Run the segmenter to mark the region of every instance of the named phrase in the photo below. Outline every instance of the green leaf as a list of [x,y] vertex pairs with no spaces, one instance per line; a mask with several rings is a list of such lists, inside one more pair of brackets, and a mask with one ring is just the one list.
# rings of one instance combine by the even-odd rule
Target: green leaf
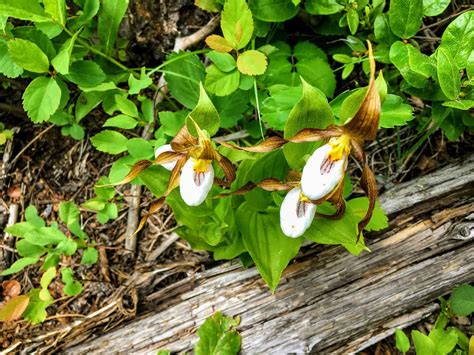
[[19,19],[28,21],[45,22],[50,22],[51,18],[46,14],[44,10],[37,1],[27,0],[2,0],[0,3],[0,12],[2,16],[11,17]]
[[43,301],[47,301],[51,299],[51,296],[48,290],[49,284],[53,281],[56,276],[56,268],[54,267],[50,267],[45,271],[41,277],[40,282],[41,289],[39,294],[39,298]]
[[401,74],[410,85],[417,88],[422,88],[427,85],[429,76],[434,76],[435,68],[429,57],[423,54],[417,49],[410,44],[404,44],[401,40],[393,43],[390,49],[390,61],[394,64]]
[[247,111],[249,103],[249,96],[247,92],[240,90],[238,90],[228,96],[224,97],[217,97],[213,98],[213,101],[221,119],[221,128],[231,128],[237,125],[238,121],[243,118],[243,113]]
[[3,276],[9,275],[15,273],[16,273],[24,269],[25,267],[36,263],[39,259],[38,257],[25,257],[19,259],[15,262],[7,269],[1,272],[0,275]]
[[13,29],[13,33],[15,37],[21,39],[26,40],[35,44],[44,52],[50,61],[56,54],[56,50],[51,40],[42,32],[31,26],[20,26],[22,27],[17,27]]
[[61,98],[61,90],[54,77],[49,78],[45,77],[36,77],[28,86],[23,94],[23,106],[28,115],[33,122],[38,123],[48,120],[59,107]]
[[122,95],[117,94],[114,98],[117,105],[117,107],[122,113],[132,117],[138,117],[138,111],[137,107],[133,101]]
[[245,0],[227,0],[224,5],[224,8],[221,14],[221,25],[222,31],[226,40],[232,43],[233,47],[238,50],[244,48],[250,41],[252,37],[254,28],[252,14]]
[[68,226],[73,224],[74,223],[79,221],[80,214],[79,209],[72,201],[69,201],[65,202],[61,202],[59,206],[59,216],[62,221]]
[[258,19],[263,21],[272,22],[282,22],[290,19],[294,17],[298,12],[299,8],[290,0],[249,0],[249,6],[253,15]]
[[175,99],[188,108],[193,108],[197,103],[199,96],[199,83],[204,81],[206,76],[206,71],[203,64],[197,55],[183,52],[178,53],[172,53],[167,58],[165,69],[165,77],[169,90]]
[[[363,242],[356,243],[358,231],[357,226],[358,221],[361,219],[353,213],[351,207],[349,206],[341,219],[336,220],[330,219],[320,216],[316,216],[310,228],[304,234],[305,238],[320,244],[330,244],[328,245],[341,244],[350,250],[350,252],[357,255],[364,247]],[[335,214],[334,208],[327,205],[319,205],[317,211],[322,214],[327,215]]]
[[399,351],[403,353],[407,353],[410,348],[410,342],[408,337],[403,330],[399,329],[396,329],[395,334],[396,346]]
[[136,127],[138,123],[139,122],[135,119],[129,116],[122,114],[115,116],[108,119],[106,121],[103,125],[103,127],[115,127],[125,129],[132,129]]
[[92,265],[96,263],[98,259],[98,250],[93,247],[89,247],[83,251],[83,254],[80,263],[82,265]]
[[84,0],[82,8],[82,12],[79,16],[68,21],[68,26],[73,29],[78,29],[83,25],[88,23],[97,14],[99,10],[100,4],[99,0]]
[[451,1],[452,0],[423,0],[423,14],[426,16],[437,16],[444,12],[445,10],[449,5]]
[[404,103],[402,98],[400,96],[389,94],[386,98],[382,105],[380,117],[380,127],[385,128],[392,128],[396,126],[401,126],[407,124],[405,123],[414,119],[413,108],[408,104]]
[[220,312],[216,312],[212,317],[207,318],[203,324],[199,328],[197,332],[199,339],[194,348],[194,353],[197,355],[216,355],[220,354],[225,355],[236,355],[239,353],[241,342],[241,336],[233,329],[238,325],[240,321],[239,317],[234,318],[230,317],[224,317]]
[[267,211],[259,212],[249,206],[249,202],[245,202],[238,208],[236,216],[237,220],[236,222],[242,236],[245,245],[248,251],[255,263],[262,277],[273,292],[279,283],[282,272],[286,268],[288,264],[297,254],[301,245],[302,238],[295,239],[286,237],[282,232],[280,227],[278,210],[270,207]]
[[187,115],[187,111],[182,110],[180,111],[171,112],[169,111],[159,111],[159,120],[162,128],[165,134],[173,138],[179,131],[182,127],[185,121]]
[[113,203],[106,203],[104,209],[103,209],[97,214],[97,218],[100,223],[104,224],[108,222],[109,220],[113,220],[117,218],[118,214],[117,204]]
[[386,14],[381,14],[376,17],[374,24],[374,32],[376,39],[380,42],[384,42],[388,44],[390,44],[394,42],[397,38],[393,33],[390,27],[388,15]]
[[79,34],[79,31],[74,34],[72,38],[68,39],[61,47],[60,51],[56,56],[51,62],[53,66],[59,73],[64,75],[69,73],[69,71],[71,56],[74,45],[76,39]]
[[23,315],[24,318],[29,321],[33,324],[37,324],[42,322],[46,319],[47,315],[46,308],[53,303],[54,300],[51,298],[46,301],[41,300],[39,296],[41,289],[34,289],[30,290],[29,294],[30,300],[28,306]]
[[26,221],[35,227],[42,227],[46,226],[44,221],[41,217],[40,218],[36,209],[33,205],[29,205],[25,211],[25,217]]
[[240,72],[247,75],[254,76],[261,75],[265,72],[267,65],[267,59],[265,55],[261,52],[254,50],[247,50],[239,55],[237,59],[237,67]]
[[19,66],[26,70],[37,73],[44,73],[48,72],[49,68],[49,61],[47,56],[35,43],[22,39],[17,38],[8,42],[8,47],[9,53],[13,61]]
[[467,316],[474,312],[474,286],[466,284],[456,287],[452,293],[449,302],[452,310],[455,315],[459,316]]
[[23,68],[17,65],[13,60],[9,53],[8,48],[7,42],[3,42],[0,38],[0,73],[10,78],[15,78],[19,76],[23,73]]
[[262,103],[261,109],[262,119],[271,128],[282,131],[284,130],[289,114],[292,109],[300,99],[302,95],[302,86],[295,87],[291,87],[284,85],[275,85],[268,88],[271,97],[266,98]]
[[133,138],[127,141],[127,149],[131,156],[132,155],[134,158],[139,159],[150,159],[154,154],[154,150],[151,144],[146,140],[142,138]]
[[345,8],[339,4],[337,0],[307,0],[305,3],[305,8],[307,12],[313,15],[327,15],[334,14],[343,10]]
[[474,100],[457,100],[453,101],[448,101],[443,103],[442,105],[446,107],[449,107],[461,110],[468,110],[474,107]]
[[73,278],[73,272],[71,268],[70,267],[66,267],[61,270],[61,274],[63,283],[65,284],[64,289],[64,293],[69,296],[74,296],[82,292],[82,286],[78,281]]
[[227,73],[220,70],[217,66],[213,64],[206,68],[206,74],[207,72],[205,83],[206,88],[212,93],[218,96],[225,96],[229,95],[238,89],[240,80],[240,74],[238,70],[234,70]]
[[85,87],[93,87],[103,83],[106,78],[106,76],[101,67],[96,63],[92,61],[86,60],[80,60],[72,63],[69,68],[69,72],[66,78],[70,81],[78,85]]
[[[112,199],[115,195],[115,189],[112,187],[99,186],[95,186],[94,189],[95,194],[99,197],[103,199],[108,200]],[[105,176],[103,176],[98,180],[97,185],[103,185],[110,184],[110,179]]]
[[128,140],[125,136],[120,133],[113,131],[109,130],[105,130],[90,138],[93,145],[97,150],[111,154],[118,154],[123,152],[127,150],[126,145]]
[[422,333],[416,330],[413,330],[411,334],[412,338],[415,348],[417,354],[430,355],[435,355],[436,353],[435,345],[431,339],[429,337]]
[[40,227],[30,232],[25,235],[25,240],[32,244],[42,246],[46,246],[50,244],[57,244],[61,242],[66,240],[67,238],[60,230],[54,227]]
[[45,8],[45,12],[49,14],[57,23],[64,26],[66,22],[66,1],[64,0],[43,0],[43,3]]
[[70,238],[66,238],[66,239],[60,242],[54,250],[54,252],[56,252],[69,256],[73,255],[76,251],[78,246],[76,242]]
[[388,15],[389,13],[389,18],[390,26],[394,34],[404,39],[414,36],[418,31],[422,23],[423,13],[423,0],[391,0]]
[[194,124],[189,119],[190,116],[197,124],[201,129],[205,129],[211,137],[217,132],[220,126],[220,118],[218,113],[212,102],[209,98],[204,88],[200,84],[200,94],[198,103],[188,116],[186,122],[189,132],[197,137],[197,133]]
[[210,12],[217,12],[221,10],[222,6],[219,0],[195,0],[195,5],[197,6],[203,10]]
[[212,51],[206,54],[206,55],[214,64],[217,68],[223,72],[229,72],[235,69],[237,64],[233,56],[228,53],[223,53],[215,51]]
[[16,237],[24,237],[25,234],[30,231],[34,229],[35,227],[34,225],[28,222],[20,222],[5,228],[5,232],[10,234]]
[[429,338],[433,341],[436,351],[436,355],[442,355],[449,354],[456,346],[458,339],[457,333],[453,331],[448,331],[441,329],[433,329],[430,331]]
[[151,166],[144,171],[140,174],[139,178],[156,197],[162,196],[165,191],[168,182],[169,176],[165,171],[163,167],[154,165],[156,166]]
[[106,54],[110,54],[113,50],[120,24],[125,14],[128,7],[128,0],[103,0],[99,13],[98,22],[98,35],[103,48],[104,48]]
[[130,74],[128,81],[129,87],[129,93],[130,95],[134,95],[139,94],[141,90],[145,89],[150,86],[153,82],[151,78],[145,74],[145,68],[142,68],[141,75],[139,79],[135,78],[134,74]]
[[441,46],[449,51],[459,69],[466,68],[468,58],[472,51],[472,44],[474,41],[474,10],[471,10],[462,14],[449,24],[442,35],[441,42]]
[[[83,208],[95,211],[100,211],[104,209],[105,207],[105,203],[106,203],[102,198],[96,197],[97,198],[90,199],[86,201],[81,205]],[[124,176],[127,174],[125,173],[122,175]]]
[[441,88],[446,97],[452,100],[456,99],[459,96],[461,83],[460,80],[460,74],[456,64],[449,51],[442,46],[437,49],[437,68],[438,80]]
[[[303,94],[301,98],[291,111],[285,126],[284,135],[285,139],[291,137],[304,128],[325,128],[334,122],[334,116],[325,96],[320,91],[309,84],[302,79],[303,87]],[[289,143],[284,146],[283,150],[286,158],[290,166],[294,169],[299,169],[303,167],[305,163],[302,158],[307,154],[310,154],[322,143],[318,142],[306,143]]]
[[[371,218],[368,224],[365,228],[365,230],[370,231],[378,231],[386,228],[389,226],[387,217],[381,206],[377,200],[376,204]],[[358,223],[364,217],[369,205],[369,200],[365,197],[360,197],[358,198],[353,198],[347,203],[355,217]]]
[[358,13],[354,8],[353,10],[352,8],[348,10],[346,15],[349,28],[352,35],[356,35],[355,34],[357,31],[359,24],[359,17]]
[[90,112],[101,103],[104,95],[100,92],[82,92],[78,98],[76,102],[75,109],[75,116],[77,123],[81,120]]
[[43,255],[47,250],[47,249],[41,246],[38,246],[26,241],[26,240],[23,239],[16,242],[16,249],[19,255],[23,257],[39,257]]
[[336,87],[336,80],[332,69],[327,62],[327,56],[320,48],[308,42],[300,42],[295,47],[292,54],[296,57],[297,61],[295,66],[298,73],[305,80],[310,84],[321,90],[327,97],[332,97]]

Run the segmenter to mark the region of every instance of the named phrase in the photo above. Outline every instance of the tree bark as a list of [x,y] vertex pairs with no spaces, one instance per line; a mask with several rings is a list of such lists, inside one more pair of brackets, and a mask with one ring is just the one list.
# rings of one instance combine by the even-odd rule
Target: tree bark
[[271,293],[259,276],[255,268],[243,269],[238,262],[230,262],[190,277],[148,296],[148,301],[158,303],[153,313],[144,315],[121,328],[82,344],[69,343],[67,353],[150,353],[160,349],[188,352],[196,340],[196,330],[206,318],[218,310],[230,316],[240,315],[242,322],[238,329],[242,336],[242,353],[315,353],[358,351],[392,334],[395,328],[408,326],[437,309],[433,302],[438,297],[448,293],[459,283],[474,282],[474,155],[429,174],[394,188],[380,196],[381,204],[390,216],[390,227],[385,232],[366,236],[366,242],[371,251],[356,257],[346,252],[343,248],[313,245],[305,249],[287,269],[275,294]]

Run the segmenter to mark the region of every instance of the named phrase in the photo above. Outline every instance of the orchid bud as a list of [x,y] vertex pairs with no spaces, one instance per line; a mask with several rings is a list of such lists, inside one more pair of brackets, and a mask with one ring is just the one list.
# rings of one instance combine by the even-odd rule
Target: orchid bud
[[205,200],[214,182],[214,172],[211,160],[189,158],[184,165],[181,174],[179,183],[181,196],[185,203],[190,206],[198,206]]
[[283,232],[286,236],[293,238],[300,237],[311,225],[315,215],[316,209],[316,205],[303,195],[300,188],[296,187],[289,191],[285,197],[280,208],[280,225]]
[[[172,152],[173,150],[170,144],[165,144],[165,145],[158,147],[155,152],[155,158],[157,158],[161,153],[168,152]],[[175,167],[176,163],[176,161],[172,162],[166,163],[161,164],[164,168],[170,171]]]

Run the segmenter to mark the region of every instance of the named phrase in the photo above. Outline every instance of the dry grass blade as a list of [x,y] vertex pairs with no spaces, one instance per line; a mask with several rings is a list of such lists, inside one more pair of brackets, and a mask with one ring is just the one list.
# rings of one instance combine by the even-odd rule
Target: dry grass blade
[[154,202],[153,202],[146,214],[142,217],[137,228],[134,233],[130,236],[130,238],[134,237],[140,230],[142,230],[145,225],[146,222],[150,216],[156,212],[162,207],[165,202],[165,196],[163,196]]

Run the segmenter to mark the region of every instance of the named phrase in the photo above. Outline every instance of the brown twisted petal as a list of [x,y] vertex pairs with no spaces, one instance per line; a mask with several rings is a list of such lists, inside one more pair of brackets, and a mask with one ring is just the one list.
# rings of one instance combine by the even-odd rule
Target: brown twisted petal
[[198,139],[192,136],[189,132],[185,123],[183,126],[177,134],[170,143],[171,147],[174,152],[186,152],[192,147],[198,145]]
[[297,143],[310,142],[314,142],[319,141],[323,139],[329,138],[336,137],[340,136],[343,132],[337,126],[331,126],[325,129],[321,129],[309,128],[303,129],[298,132],[292,137],[287,139],[288,142]]
[[290,182],[297,182],[299,183],[301,179],[302,173],[294,170],[290,170],[288,173],[287,177],[287,181]]
[[169,195],[173,189],[177,187],[179,184],[179,180],[181,171],[188,158],[188,156],[183,155],[177,162],[175,166],[171,172],[170,178],[167,187],[167,189],[164,194],[165,197]]
[[343,197],[344,181],[343,177],[337,186],[331,193],[319,200],[312,202],[316,204],[320,204],[326,201],[332,203],[336,208],[335,214],[331,215],[327,215],[321,214],[317,212],[317,215],[321,216],[328,219],[336,220],[342,218],[344,214],[346,209],[346,205],[345,201]]
[[[111,186],[122,185],[130,182],[136,178],[142,172],[152,165],[152,162],[148,160],[141,160],[136,163],[133,166],[129,173],[120,181],[116,183],[108,185],[103,185],[106,186]],[[161,153],[160,156],[162,155]]]
[[263,189],[267,191],[283,191],[288,190],[295,187],[295,183],[285,183],[273,178],[265,179],[258,183],[254,183],[250,182],[238,189],[234,191],[229,193],[225,193],[217,195],[213,198],[219,198],[238,195],[242,195],[258,187]]
[[352,119],[347,122],[343,127],[345,131],[349,133],[351,136],[360,140],[375,140],[378,128],[381,106],[379,93],[375,81],[375,62],[370,41],[367,41],[368,45],[368,53],[370,65],[370,78],[367,92],[358,110]]
[[359,222],[358,227],[359,232],[358,237],[358,241],[363,230],[367,225],[370,221],[375,205],[378,192],[377,187],[377,183],[374,175],[372,171],[366,163],[363,168],[361,180],[361,186],[365,192],[369,200],[369,204],[368,209],[363,219]]
[[229,143],[222,140],[215,140],[220,144],[226,147],[233,149],[241,150],[251,152],[264,153],[273,151],[283,146],[288,141],[283,138],[276,136],[274,136],[254,146],[246,147],[239,147],[233,143]]
[[227,181],[227,183],[231,183],[235,180],[236,176],[236,172],[234,166],[228,158],[219,154],[218,157],[217,161],[219,165],[223,171]]
[[154,202],[153,202],[146,214],[142,217],[137,228],[134,232],[130,237],[131,238],[137,234],[140,230],[142,230],[148,218],[162,207],[165,202],[165,196],[163,196]]

